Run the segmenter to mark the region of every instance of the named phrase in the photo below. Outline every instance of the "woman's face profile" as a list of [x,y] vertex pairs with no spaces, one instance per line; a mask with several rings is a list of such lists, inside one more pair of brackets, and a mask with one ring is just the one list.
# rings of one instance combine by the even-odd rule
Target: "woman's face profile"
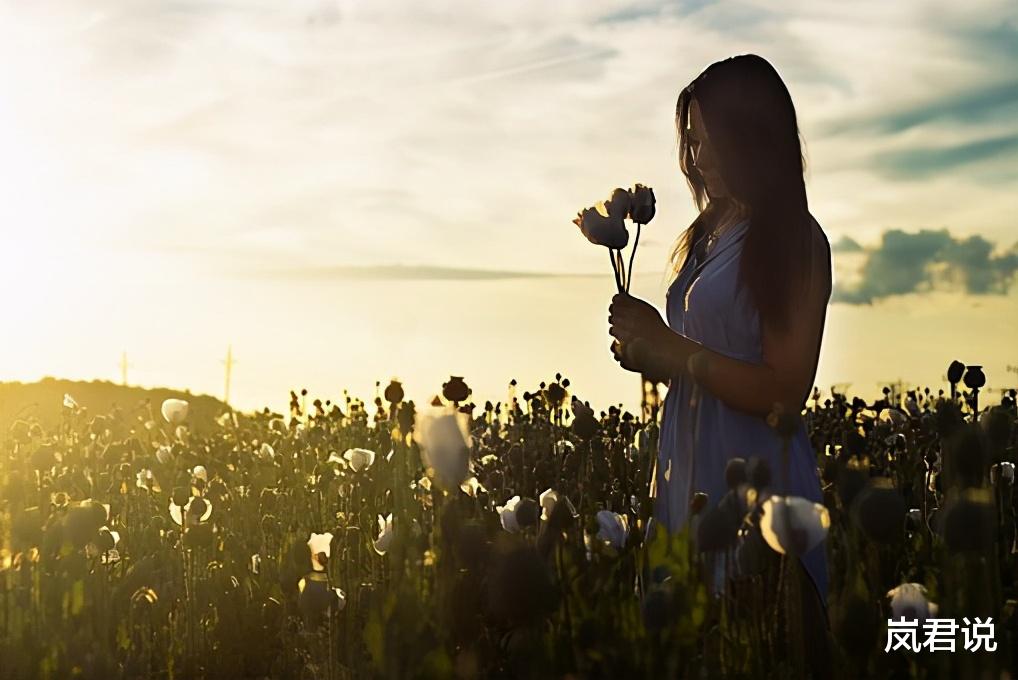
[[712,197],[725,196],[727,192],[717,166],[717,160],[706,129],[704,125],[700,108],[695,98],[690,102],[687,126],[687,133],[693,156],[693,163],[704,178],[708,195]]

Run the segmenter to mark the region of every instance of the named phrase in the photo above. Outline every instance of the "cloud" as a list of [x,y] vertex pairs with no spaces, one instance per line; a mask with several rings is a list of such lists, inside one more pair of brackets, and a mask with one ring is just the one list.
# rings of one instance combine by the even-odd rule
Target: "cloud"
[[856,241],[847,235],[843,235],[832,247],[832,251],[837,253],[860,252],[863,250],[862,246]]
[[285,278],[291,280],[335,281],[340,280],[418,280],[464,281],[547,278],[572,278],[605,277],[606,273],[575,273],[512,271],[450,267],[427,265],[400,265],[372,265],[366,266],[344,265],[325,267],[291,268],[259,271],[256,275],[271,278]]
[[[831,301],[853,304],[868,304],[888,296],[923,292],[942,287],[960,289],[969,294],[975,295],[1007,293],[1018,270],[1018,242],[1007,252],[994,254],[994,244],[981,236],[953,237],[947,229],[935,230],[926,229],[913,233],[894,229],[885,231],[879,246],[865,250],[865,260],[859,273],[861,278],[853,285],[842,287],[836,285]],[[846,236],[840,242],[853,241]]]
[[[922,147],[884,152],[874,155],[873,166],[885,175],[901,179],[919,179],[958,167],[992,159],[1015,159],[1015,153],[1018,149],[1018,134],[1011,134],[955,145],[940,147]],[[998,179],[1005,181],[1012,178],[1002,173]]]
[[1013,79],[966,88],[924,99],[918,103],[906,106],[891,106],[866,115],[856,115],[827,122],[818,128],[821,134],[833,136],[851,132],[867,132],[883,134],[892,134],[930,123],[956,123],[968,126],[976,123],[997,120],[1007,121],[1013,120],[1018,104],[1018,80]]

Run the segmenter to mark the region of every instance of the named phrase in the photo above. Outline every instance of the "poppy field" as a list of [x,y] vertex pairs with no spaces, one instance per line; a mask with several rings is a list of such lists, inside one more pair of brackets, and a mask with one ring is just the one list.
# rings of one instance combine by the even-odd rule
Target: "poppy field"
[[[429,678],[802,677],[808,674],[796,556],[825,540],[829,566],[830,672],[834,677],[1012,677],[1018,640],[1015,467],[1018,451],[1014,390],[990,404],[973,372],[952,364],[950,390],[918,389],[870,401],[844,394],[814,392],[801,414],[775,413],[768,419],[778,437],[789,437],[802,419],[816,454],[824,504],[773,494],[780,473],[748,452],[727,464],[728,495],[721,499],[693,497],[691,523],[672,535],[652,522],[651,482],[657,450],[660,400],[647,399],[641,413],[591,407],[561,374],[525,391],[512,380],[504,402],[475,404],[463,379],[452,377],[429,404],[413,404],[394,380],[369,403],[347,395],[335,403],[293,391],[289,413],[226,411],[208,428],[193,427],[187,401],[174,399],[91,414],[67,394],[59,424],[46,427],[27,417],[0,434],[0,678]],[[926,624],[944,619],[984,623],[980,648],[959,627],[953,652],[937,646]],[[888,649],[888,619],[912,620],[917,633],[915,649]]]

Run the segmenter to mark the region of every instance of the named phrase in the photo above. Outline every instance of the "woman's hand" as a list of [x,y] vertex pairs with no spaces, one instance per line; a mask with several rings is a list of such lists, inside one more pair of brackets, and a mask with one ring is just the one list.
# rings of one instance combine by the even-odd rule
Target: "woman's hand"
[[670,330],[657,310],[649,303],[624,293],[617,293],[612,299],[609,309],[609,333],[624,344],[640,338],[649,341],[653,346]]
[[614,340],[610,346],[614,359],[626,370],[640,374],[646,379],[659,383],[669,383],[670,377],[661,364],[660,359],[656,359],[646,340],[641,338],[635,340],[624,343]]

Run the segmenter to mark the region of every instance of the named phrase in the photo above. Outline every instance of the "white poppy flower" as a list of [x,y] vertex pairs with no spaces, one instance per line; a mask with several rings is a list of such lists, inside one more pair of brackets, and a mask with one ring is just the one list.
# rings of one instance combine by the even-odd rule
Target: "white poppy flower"
[[337,611],[341,611],[345,609],[347,597],[344,591],[337,587],[334,587],[333,590],[336,595],[336,601]]
[[1008,484],[1013,484],[1015,475],[1015,464],[1009,461],[1001,461],[1003,462],[993,464],[990,468],[990,480],[991,484],[997,484],[998,480],[1002,480]]
[[177,440],[182,443],[186,444],[189,432],[186,425],[178,425],[175,429],[174,433]]
[[163,401],[161,408],[161,412],[165,420],[172,425],[176,425],[180,424],[187,418],[189,406],[188,401],[172,398]]
[[390,548],[394,537],[392,521],[392,513],[389,513],[387,517],[378,516],[379,534],[378,538],[374,542],[374,549],[380,555],[384,555]]
[[323,553],[327,559],[331,556],[331,543],[333,539],[333,534],[329,532],[320,534],[312,532],[307,543],[310,549],[312,568],[315,571],[324,571],[327,566],[320,561],[319,555]]
[[344,461],[344,456],[335,451],[331,451],[329,456],[326,462],[333,465],[338,465]]
[[141,469],[136,475],[136,485],[140,488],[147,490],[151,490],[154,485],[154,475],[150,469]]
[[432,485],[430,478],[425,476],[418,480],[417,485],[422,489],[429,492],[431,491]]
[[596,518],[600,529],[596,537],[608,543],[617,549],[622,549],[625,545],[628,536],[629,528],[627,516],[607,510],[602,510],[597,513]]
[[570,441],[566,439],[561,439],[554,444],[554,451],[556,455],[563,456],[567,455],[575,450],[575,445]]
[[[171,500],[169,504],[169,512],[172,520],[177,524],[183,526],[185,514],[187,517],[189,525],[205,523],[211,517],[212,511],[212,506],[210,502],[203,498],[191,497],[184,506],[178,506]],[[204,504],[204,508],[201,516],[196,516],[192,511],[192,507],[196,500]]]
[[257,452],[258,457],[263,460],[272,460],[275,456],[275,452],[272,446],[267,442],[263,442],[259,448]]
[[465,493],[471,497],[476,497],[479,492],[487,491],[475,476],[471,476],[461,484],[460,488]]
[[506,531],[513,533],[520,531],[520,527],[516,517],[516,509],[522,498],[518,495],[508,500],[504,505],[495,507],[498,513],[503,527]]
[[208,481],[208,476],[207,469],[201,465],[196,465],[191,471],[192,476],[197,479],[201,479],[203,481],[207,483]]
[[414,438],[421,450],[422,458],[430,476],[438,483],[441,488],[448,491],[459,487],[469,474],[469,451],[471,443],[468,425],[470,416],[462,412],[439,408],[435,408],[429,413],[422,414],[418,419],[414,431]]
[[821,542],[826,536],[830,523],[830,514],[825,506],[800,497],[792,496],[785,497],[773,495],[762,504],[764,513],[760,522],[761,532],[768,545],[778,553],[801,556]]
[[548,521],[555,506],[558,500],[558,496],[556,492],[550,488],[541,493],[539,497],[539,503],[542,509],[542,520]]
[[160,445],[156,452],[156,457],[159,463],[163,465],[167,465],[171,463],[174,457],[172,449],[169,445]]
[[898,619],[902,618],[924,620],[937,615],[938,605],[928,601],[926,588],[922,584],[914,583],[904,583],[889,591],[886,596],[891,598],[891,607],[893,618]]
[[351,448],[344,452],[343,457],[354,471],[358,472],[371,466],[374,461],[376,456],[375,452],[367,449],[359,448]]
[[73,397],[67,393],[65,393],[63,399],[63,407],[71,409],[76,409],[80,407]]
[[253,554],[250,559],[250,569],[252,574],[256,575],[260,574],[261,562],[261,558],[260,554]]
[[908,419],[906,415],[900,410],[896,408],[883,408],[879,414],[879,420],[883,422],[888,422],[896,426],[904,425]]

